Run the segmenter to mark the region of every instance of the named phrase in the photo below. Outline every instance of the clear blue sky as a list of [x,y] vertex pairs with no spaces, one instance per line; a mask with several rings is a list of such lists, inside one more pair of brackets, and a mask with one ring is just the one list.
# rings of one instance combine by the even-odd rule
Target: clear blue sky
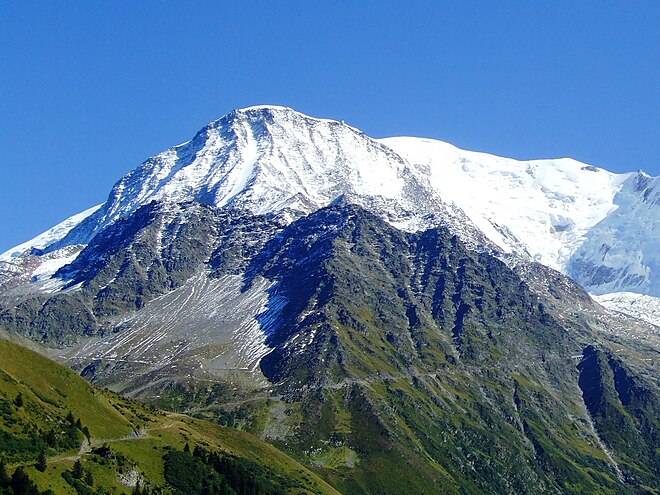
[[660,2],[656,1],[417,1],[235,1],[230,2],[106,1],[0,1],[0,252],[43,231],[68,216],[104,200],[114,182],[149,156],[192,137],[199,128],[234,108],[267,103],[289,106],[311,115],[345,120],[372,136],[411,135],[438,138],[465,148],[519,158],[571,157],[616,171],[643,169],[655,176],[660,174]]

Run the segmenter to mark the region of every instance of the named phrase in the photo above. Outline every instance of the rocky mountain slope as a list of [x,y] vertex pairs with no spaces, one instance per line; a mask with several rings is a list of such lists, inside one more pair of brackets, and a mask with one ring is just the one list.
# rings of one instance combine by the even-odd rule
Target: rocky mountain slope
[[660,292],[657,282],[657,247],[660,242],[660,223],[658,219],[659,181],[643,173],[613,174],[605,170],[569,159],[518,161],[475,152],[467,152],[438,141],[414,138],[388,138],[380,141],[393,149],[429,176],[432,185],[442,198],[461,207],[475,224],[485,232],[493,242],[507,251],[526,252],[535,260],[566,273],[593,292],[601,294],[627,290],[657,296]]
[[[599,306],[581,286],[546,264],[565,271],[580,265],[579,276],[591,277],[590,290],[631,288],[653,292],[657,204],[652,180],[637,174],[619,176],[572,161],[519,162],[463,152],[439,143],[404,138],[376,141],[342,123],[310,118],[284,108],[258,107],[236,111],[204,128],[193,140],[154,157],[118,182],[106,203],[3,255],[5,269],[0,275],[0,329],[47,344],[43,351],[81,372],[89,380],[129,396],[259,434],[314,469],[343,493],[658,493],[659,340],[657,322],[640,320]],[[608,241],[598,262],[594,245]],[[628,219],[641,215],[649,221],[638,225]]]
[[[657,420],[653,413],[658,404],[656,339],[652,332],[645,340],[614,334],[587,293],[558,273],[531,266],[523,278],[494,257],[469,250],[444,227],[408,234],[344,199],[283,227],[258,216],[192,203],[163,206],[153,202],[102,231],[60,275],[66,287],[55,295],[14,295],[15,306],[2,311],[0,322],[8,330],[45,341],[79,343],[54,351],[94,382],[143,399],[250,430],[276,443],[311,465],[316,465],[331,483],[346,493],[400,493],[406,486],[433,493],[478,493],[649,492],[657,475]],[[635,392],[613,392],[604,408],[591,405],[592,383],[618,391],[615,367]],[[621,421],[647,442],[645,448],[631,453],[615,433]],[[596,352],[609,367],[575,367]],[[545,295],[534,283],[551,290]]]

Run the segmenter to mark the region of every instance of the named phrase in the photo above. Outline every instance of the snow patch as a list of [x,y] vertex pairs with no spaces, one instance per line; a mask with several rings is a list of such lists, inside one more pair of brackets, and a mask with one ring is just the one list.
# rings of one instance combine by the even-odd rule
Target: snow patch
[[647,295],[628,292],[620,292],[601,295],[591,295],[594,300],[609,310],[621,313],[643,320],[660,328],[660,297],[655,297]]
[[12,258],[18,257],[33,248],[38,249],[43,249],[65,237],[75,226],[98,210],[103,204],[99,204],[82,212],[72,216],[43,233],[30,240],[8,250],[0,255],[0,261],[11,262]]

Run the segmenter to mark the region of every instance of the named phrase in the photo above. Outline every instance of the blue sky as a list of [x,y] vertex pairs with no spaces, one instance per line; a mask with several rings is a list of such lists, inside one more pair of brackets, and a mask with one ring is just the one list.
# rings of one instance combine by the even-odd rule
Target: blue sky
[[178,2],[84,2],[70,1],[0,2],[0,252],[39,233],[72,214],[104,201],[113,183],[152,154],[189,139],[202,126],[235,108],[266,103],[285,105],[314,116],[341,119],[375,137],[410,135],[438,138],[464,148],[519,158],[571,157],[616,171],[643,169],[655,176],[660,174],[660,1],[559,1],[422,1]]

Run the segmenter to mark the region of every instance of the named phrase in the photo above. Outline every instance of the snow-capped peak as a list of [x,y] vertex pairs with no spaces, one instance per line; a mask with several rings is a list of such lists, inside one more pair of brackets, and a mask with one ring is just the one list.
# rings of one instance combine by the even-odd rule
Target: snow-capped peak
[[66,221],[67,228],[44,234],[48,242],[31,241],[9,252],[16,253],[36,244],[52,251],[71,245],[85,244],[107,226],[153,200],[166,204],[193,201],[209,205],[246,209],[254,213],[275,216],[285,223],[310,213],[344,195],[398,227],[414,231],[443,222],[471,243],[498,246],[503,251],[530,258],[570,274],[594,293],[631,290],[660,296],[660,271],[657,247],[660,243],[660,180],[641,173],[617,174],[567,158],[550,160],[517,160],[463,150],[438,140],[404,137],[375,140],[340,121],[310,117],[286,107],[263,105],[234,110],[200,130],[191,140],[152,157],[118,181],[103,206]]
[[67,235],[59,245],[87,243],[98,232],[121,217],[152,201],[171,202],[195,201],[221,207],[228,206],[247,209],[256,214],[272,214],[288,221],[326,206],[341,194],[348,194],[400,227],[413,228],[422,218],[439,214],[441,207],[426,179],[418,176],[410,165],[391,149],[357,130],[338,121],[313,118],[284,107],[259,106],[234,111],[205,127],[190,141],[167,150],[146,161],[115,184],[106,203]]
[[428,176],[434,191],[445,201],[459,206],[488,237],[505,251],[526,252],[535,260],[568,274],[596,295],[616,291],[631,291],[660,296],[660,178],[654,178],[643,172],[617,174],[572,159],[518,160],[462,150],[444,142],[428,139],[401,137],[380,140],[414,165],[420,174]]

